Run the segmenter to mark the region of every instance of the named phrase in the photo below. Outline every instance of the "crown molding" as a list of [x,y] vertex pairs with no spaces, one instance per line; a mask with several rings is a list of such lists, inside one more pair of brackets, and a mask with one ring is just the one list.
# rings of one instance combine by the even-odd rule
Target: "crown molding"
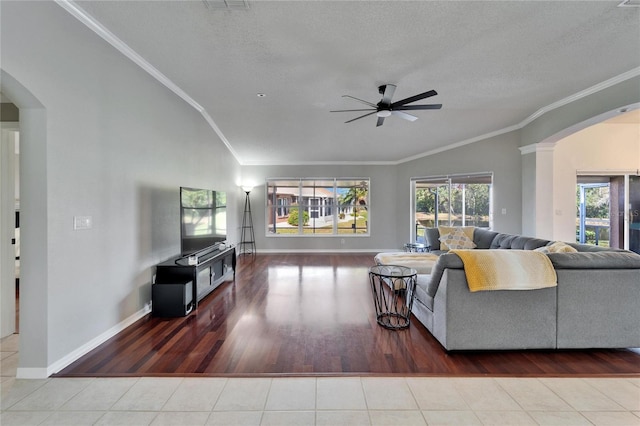
[[543,152],[551,152],[555,149],[556,142],[540,142],[520,147],[519,148],[520,152],[521,150],[521,155],[524,155],[532,153]]
[[551,111],[596,93],[620,83],[640,75],[640,67],[638,67],[583,90],[551,104],[540,109],[528,117],[517,125],[520,129],[529,124],[539,117]]

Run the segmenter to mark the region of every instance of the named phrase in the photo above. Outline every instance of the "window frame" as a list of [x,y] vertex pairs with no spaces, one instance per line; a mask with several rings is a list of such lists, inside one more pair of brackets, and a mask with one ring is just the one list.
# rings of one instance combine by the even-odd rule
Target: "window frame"
[[[371,190],[371,179],[367,177],[328,177],[321,178],[305,177],[297,178],[267,178],[265,186],[265,237],[269,238],[298,237],[371,237],[371,202],[370,198]],[[303,213],[308,213],[309,223],[313,221],[313,225],[305,227],[303,221],[298,221],[297,232],[287,233],[278,233],[277,222],[289,214],[293,206]],[[358,200],[354,199],[350,204],[340,204],[341,188],[365,188],[364,204],[356,204]],[[347,223],[339,217],[344,210],[356,211],[362,209],[366,212],[365,227],[358,226],[358,216],[352,214],[354,221],[351,228],[340,227],[340,223]],[[290,196],[279,196],[277,191],[271,192],[272,187],[292,187]],[[324,225],[316,226],[316,221],[321,221],[332,224],[330,229]],[[273,184],[281,181],[282,185]],[[283,211],[286,215],[279,215]],[[345,186],[348,181],[351,185]],[[329,191],[332,195],[327,197]],[[297,183],[297,188],[292,184]]]

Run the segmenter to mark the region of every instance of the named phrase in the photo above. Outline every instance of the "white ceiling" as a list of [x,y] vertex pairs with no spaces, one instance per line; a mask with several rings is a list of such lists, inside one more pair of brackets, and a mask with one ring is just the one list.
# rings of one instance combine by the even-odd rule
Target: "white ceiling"
[[[250,1],[248,10],[213,10],[199,0],[187,1],[80,1],[75,3],[199,104],[222,134],[242,164],[373,163],[395,163],[518,126],[538,112],[613,78],[640,74],[640,7],[617,7],[618,1]],[[391,116],[377,129],[375,114],[347,124],[343,123],[360,113],[329,113],[334,109],[367,108],[341,95],[348,94],[376,104],[380,99],[377,86],[387,83],[397,84],[394,101],[435,88],[439,95],[419,103],[443,103],[442,110],[414,112],[419,118],[415,123]]]

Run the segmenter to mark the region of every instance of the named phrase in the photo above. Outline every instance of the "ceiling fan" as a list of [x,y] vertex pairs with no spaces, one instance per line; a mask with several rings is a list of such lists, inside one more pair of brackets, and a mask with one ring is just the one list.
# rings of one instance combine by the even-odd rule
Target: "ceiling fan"
[[378,86],[379,93],[383,95],[381,100],[376,104],[348,95],[341,96],[350,98],[372,107],[367,109],[335,110],[329,112],[343,112],[372,111],[345,122],[348,123],[373,114],[377,114],[377,127],[383,124],[385,118],[394,115],[409,121],[414,121],[419,118],[402,111],[421,110],[440,109],[443,104],[411,105],[406,105],[432,96],[438,95],[436,91],[432,90],[394,102],[390,102],[397,86],[390,84]]

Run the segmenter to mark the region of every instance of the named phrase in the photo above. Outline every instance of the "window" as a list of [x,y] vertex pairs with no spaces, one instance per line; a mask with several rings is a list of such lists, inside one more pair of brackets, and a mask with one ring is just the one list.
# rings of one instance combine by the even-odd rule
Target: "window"
[[420,241],[424,236],[424,228],[442,226],[472,226],[488,228],[492,228],[492,173],[487,173],[475,174],[426,177],[412,179],[413,205],[413,222],[412,237]]
[[299,178],[294,179],[267,179],[266,231],[268,235],[369,235],[369,178]]

